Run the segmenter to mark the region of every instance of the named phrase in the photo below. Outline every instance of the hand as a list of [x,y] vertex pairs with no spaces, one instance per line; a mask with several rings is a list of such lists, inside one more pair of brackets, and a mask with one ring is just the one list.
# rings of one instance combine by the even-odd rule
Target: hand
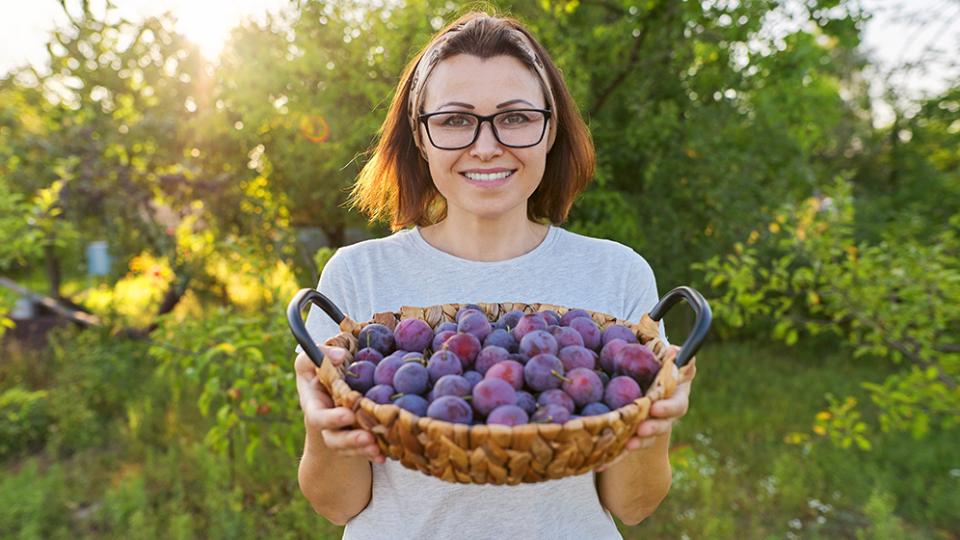
[[[672,397],[658,400],[651,405],[647,419],[638,425],[635,435],[628,440],[625,447],[626,451],[611,462],[596,469],[599,473],[618,462],[631,452],[643,448],[649,448],[654,444],[657,438],[670,433],[674,422],[686,414],[689,404],[689,399],[693,377],[696,373],[695,358],[690,358],[691,375],[678,383]],[[671,345],[670,354],[674,356],[680,351],[680,346]],[[679,370],[674,366],[674,376],[679,379]]]
[[[385,460],[371,433],[361,429],[342,429],[355,424],[354,412],[345,407],[335,407],[333,400],[324,388],[316,374],[315,366],[305,352],[296,357],[295,365],[297,388],[308,438],[319,435],[326,447],[343,457],[361,457],[381,464]],[[333,347],[317,344],[324,355],[336,365],[343,364],[349,351],[339,347]]]

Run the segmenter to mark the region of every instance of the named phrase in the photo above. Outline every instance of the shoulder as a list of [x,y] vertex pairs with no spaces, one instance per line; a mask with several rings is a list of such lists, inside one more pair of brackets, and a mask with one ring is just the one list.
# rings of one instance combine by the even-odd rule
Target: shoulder
[[595,261],[620,268],[628,268],[633,272],[653,275],[652,268],[645,258],[632,248],[616,241],[608,239],[587,236],[559,227],[559,242],[565,252],[572,253],[579,257],[588,257]]
[[410,229],[403,229],[385,237],[367,239],[337,248],[333,258],[340,258],[341,262],[354,261],[390,252],[401,251],[405,251],[412,247],[412,236],[413,231]]

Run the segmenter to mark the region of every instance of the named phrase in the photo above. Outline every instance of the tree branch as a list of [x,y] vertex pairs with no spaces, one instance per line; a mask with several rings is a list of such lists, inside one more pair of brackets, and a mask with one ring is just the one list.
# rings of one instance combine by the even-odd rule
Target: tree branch
[[640,33],[634,39],[630,55],[624,68],[599,92],[596,100],[589,110],[590,117],[596,116],[612,95],[634,69],[639,59],[639,54],[647,38],[653,19],[662,12],[665,8],[674,4],[672,0],[662,1],[653,9],[646,13],[646,15],[640,19],[639,23],[641,27]]

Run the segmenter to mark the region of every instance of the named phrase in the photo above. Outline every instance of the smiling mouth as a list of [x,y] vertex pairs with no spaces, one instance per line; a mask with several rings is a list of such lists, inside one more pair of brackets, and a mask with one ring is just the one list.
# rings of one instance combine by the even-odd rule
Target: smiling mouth
[[471,180],[484,182],[485,181],[495,181],[504,179],[510,176],[516,172],[516,170],[511,170],[509,171],[505,171],[493,173],[476,173],[472,172],[460,173],[464,176]]

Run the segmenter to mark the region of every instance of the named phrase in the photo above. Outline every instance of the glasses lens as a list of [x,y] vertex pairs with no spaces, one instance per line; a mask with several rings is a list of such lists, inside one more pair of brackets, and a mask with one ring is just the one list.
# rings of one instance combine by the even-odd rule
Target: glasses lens
[[[496,114],[491,120],[499,140],[505,146],[524,147],[536,145],[542,138],[545,128],[546,117],[541,111],[513,110]],[[470,114],[452,112],[432,115],[427,118],[426,123],[430,138],[435,146],[442,149],[460,149],[472,144],[476,136],[478,119]]]
[[506,111],[496,115],[493,120],[499,139],[504,145],[522,147],[536,145],[542,137],[544,131],[545,117],[543,113],[535,111]]
[[429,131],[429,135],[434,145],[440,148],[461,148],[471,144],[475,135],[477,123],[477,118],[470,115],[458,113],[445,113],[431,116],[427,119],[426,124]]

